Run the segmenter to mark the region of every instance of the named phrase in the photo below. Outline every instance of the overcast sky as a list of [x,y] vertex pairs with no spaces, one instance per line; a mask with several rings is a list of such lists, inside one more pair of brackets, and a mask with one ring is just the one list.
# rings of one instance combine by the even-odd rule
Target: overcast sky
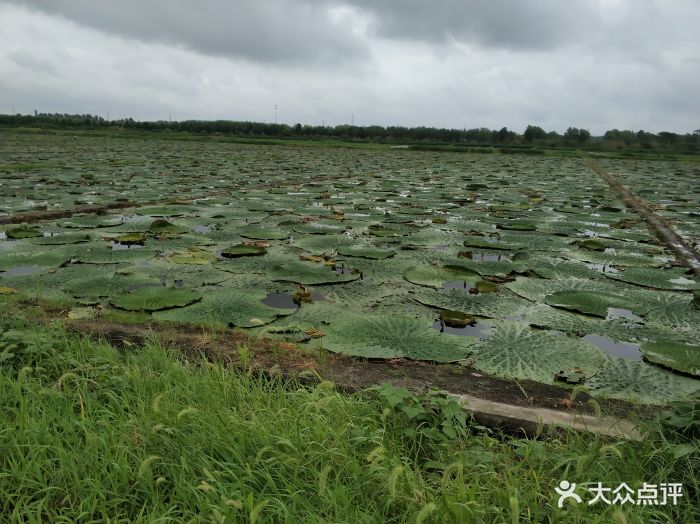
[[700,128],[700,0],[241,0],[27,0],[0,1],[0,113],[21,112],[93,113],[116,118],[131,116],[137,119],[220,119],[274,121],[277,103],[279,122],[334,125],[346,123],[387,125],[510,128],[520,132],[530,123],[561,132],[569,126],[587,128],[595,135],[610,129],[687,132]]

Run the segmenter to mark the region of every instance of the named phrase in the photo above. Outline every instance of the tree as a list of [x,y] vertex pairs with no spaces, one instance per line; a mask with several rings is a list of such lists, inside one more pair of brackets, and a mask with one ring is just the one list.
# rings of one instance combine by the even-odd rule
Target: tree
[[529,143],[533,142],[534,140],[538,140],[543,139],[547,137],[547,133],[539,126],[528,125],[526,129],[523,134],[524,140]]

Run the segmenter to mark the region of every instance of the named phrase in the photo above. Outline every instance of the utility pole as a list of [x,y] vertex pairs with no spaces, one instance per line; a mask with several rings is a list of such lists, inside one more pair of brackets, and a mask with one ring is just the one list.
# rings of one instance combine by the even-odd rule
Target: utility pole
[[274,104],[274,123],[277,124],[277,115],[278,105],[276,104]]
[[351,127],[354,127],[354,112],[351,116]]

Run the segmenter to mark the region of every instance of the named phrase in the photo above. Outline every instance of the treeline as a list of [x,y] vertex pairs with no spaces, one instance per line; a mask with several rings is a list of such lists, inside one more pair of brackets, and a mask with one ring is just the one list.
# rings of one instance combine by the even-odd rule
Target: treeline
[[0,127],[82,128],[92,129],[105,128],[130,129],[137,130],[227,134],[245,137],[332,139],[385,142],[391,143],[446,144],[473,146],[491,146],[533,148],[572,148],[615,150],[639,149],[644,150],[664,150],[696,152],[700,150],[700,129],[688,134],[679,134],[671,132],[650,133],[645,131],[609,130],[602,136],[594,137],[588,130],[570,127],[562,134],[552,131],[547,132],[539,126],[529,125],[521,134],[504,127],[496,131],[487,128],[453,129],[425,127],[381,126],[352,126],[348,125],[326,126],[294,125],[225,120],[137,121],[131,118],[108,121],[102,117],[88,114],[83,115],[38,113],[33,115],[0,115]]

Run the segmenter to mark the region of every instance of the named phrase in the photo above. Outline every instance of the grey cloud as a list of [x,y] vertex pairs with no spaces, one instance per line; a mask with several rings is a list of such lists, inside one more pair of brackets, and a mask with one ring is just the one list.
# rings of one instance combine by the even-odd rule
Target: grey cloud
[[264,62],[325,63],[364,56],[366,50],[361,39],[348,28],[336,22],[326,7],[301,0],[258,1],[252,0],[221,1],[215,0],[131,0],[109,1],[77,0],[10,0],[9,2],[49,14],[61,16],[81,25],[146,42],[153,42],[184,47],[204,54]]
[[448,42],[452,39],[481,45],[487,47],[498,47],[514,49],[545,49],[576,40],[587,30],[587,26],[597,23],[598,15],[593,2],[585,0],[497,0],[481,1],[447,0],[436,2],[421,0],[406,0],[399,2],[388,0],[348,0],[349,3],[373,15],[375,33],[381,37],[414,40],[418,39],[428,42]]

